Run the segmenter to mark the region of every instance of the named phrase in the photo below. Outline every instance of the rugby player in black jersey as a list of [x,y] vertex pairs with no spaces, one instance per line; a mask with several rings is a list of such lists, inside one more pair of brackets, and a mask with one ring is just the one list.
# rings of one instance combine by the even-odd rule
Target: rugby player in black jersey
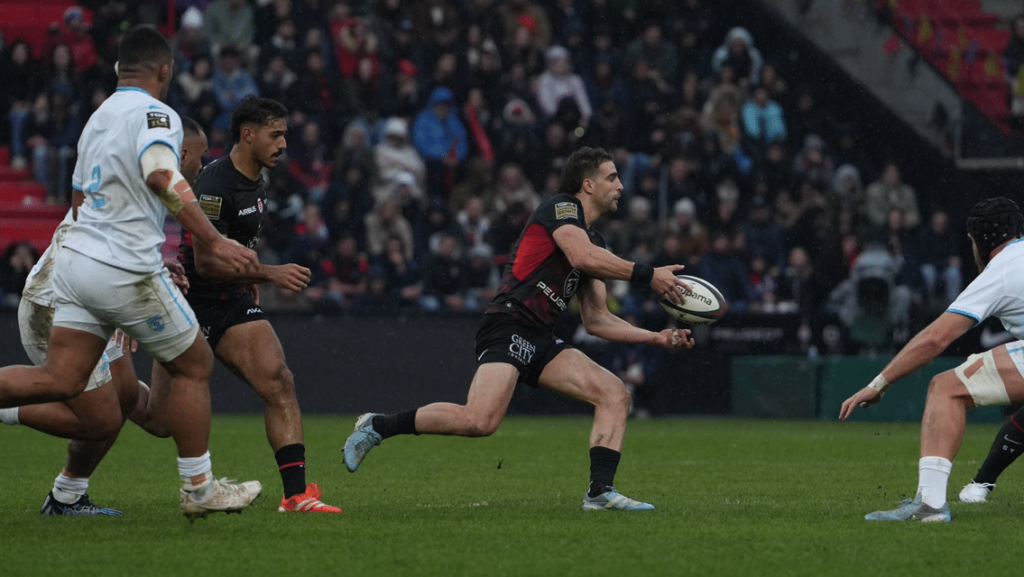
[[[256,391],[264,401],[266,431],[278,465],[284,489],[284,495],[278,509],[282,512],[340,513],[342,509],[320,502],[321,492],[315,483],[305,484],[305,452],[301,414],[295,393],[293,376],[286,364],[283,348],[259,303],[258,283],[270,282],[286,290],[301,291],[310,281],[310,270],[295,264],[271,265],[260,264],[238,272],[216,260],[201,240],[185,232],[179,248],[179,258],[186,271],[190,286],[186,297],[215,356]],[[233,111],[230,126],[234,144],[230,153],[206,166],[194,183],[194,191],[204,212],[219,232],[249,248],[255,247],[266,215],[267,184],[261,175],[262,169],[273,167],[285,150],[286,108],[272,99],[252,96],[243,100]],[[153,384],[149,402],[150,414],[161,414],[152,409],[170,401],[167,377],[154,364]]]
[[581,148],[568,159],[560,185],[560,193],[542,203],[533,214],[513,248],[498,295],[486,312],[476,338],[477,369],[465,404],[437,403],[392,415],[362,414],[344,446],[345,465],[354,473],[369,451],[385,439],[398,434],[430,434],[478,437],[493,434],[503,418],[517,382],[546,388],[594,406],[594,420],[590,438],[591,483],[583,501],[583,510],[650,510],[654,506],[622,496],[612,485],[620,457],[631,397],[621,380],[552,334],[555,321],[568,307],[573,296],[579,295],[582,320],[588,333],[611,341],[657,345],[669,349],[694,346],[688,330],[674,329],[652,332],[635,327],[608,311],[605,278],[649,284],[657,293],[679,303],[687,286],[675,276],[682,265],[655,268],[622,260],[605,249],[605,240],[589,226],[601,216],[617,209],[622,186],[611,155],[602,149]]

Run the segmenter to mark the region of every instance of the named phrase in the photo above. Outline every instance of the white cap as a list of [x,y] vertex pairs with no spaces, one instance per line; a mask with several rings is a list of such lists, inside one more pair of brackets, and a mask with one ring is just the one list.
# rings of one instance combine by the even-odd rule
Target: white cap
[[181,26],[191,28],[203,28],[204,20],[202,12],[194,6],[186,10],[183,15],[181,21]]
[[407,123],[404,119],[397,117],[392,117],[385,122],[384,131],[385,136],[394,135],[404,138],[408,138],[408,127]]

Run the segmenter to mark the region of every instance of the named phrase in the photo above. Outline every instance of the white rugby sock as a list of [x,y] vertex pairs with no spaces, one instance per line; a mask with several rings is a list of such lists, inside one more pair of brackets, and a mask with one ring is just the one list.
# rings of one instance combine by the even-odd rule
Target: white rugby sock
[[948,481],[952,465],[951,461],[942,457],[930,456],[921,458],[919,462],[919,480],[918,493],[923,503],[935,508],[939,508],[945,505]]
[[9,425],[19,425],[20,421],[18,415],[19,407],[12,407],[10,408],[4,408],[0,409],[0,422]]
[[[201,456],[193,458],[177,458],[179,472],[182,483],[182,488],[187,491],[192,491],[201,490],[209,486],[209,482],[213,479],[212,470],[212,463],[209,450]],[[193,483],[192,478],[205,474],[205,480],[197,485]]]
[[73,504],[87,491],[89,483],[89,478],[72,478],[61,474],[56,477],[52,491],[55,499],[59,502],[65,504]]

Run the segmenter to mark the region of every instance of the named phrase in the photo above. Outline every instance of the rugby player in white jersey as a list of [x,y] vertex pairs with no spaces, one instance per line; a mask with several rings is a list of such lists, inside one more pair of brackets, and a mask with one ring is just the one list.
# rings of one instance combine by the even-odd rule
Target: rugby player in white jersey
[[[890,385],[928,364],[950,344],[978,323],[991,316],[998,317],[1006,329],[1018,339],[1024,339],[1024,298],[1020,297],[1024,279],[1024,217],[1015,201],[1001,197],[980,201],[970,211],[967,226],[979,275],[936,320],[910,340],[873,381],[841,404],[840,419],[846,420],[856,408],[877,403]],[[865,519],[883,521],[949,522],[951,517],[946,497],[951,461],[958,451],[964,436],[967,409],[975,406],[1019,404],[1024,401],[1024,340],[1018,340],[972,356],[956,368],[936,375],[930,383],[922,424],[918,490],[915,498],[893,510],[870,513]]]
[[[150,432],[146,407],[148,387],[137,378],[123,333],[119,331],[108,343],[101,360],[94,370],[84,393],[66,401],[0,409],[0,424],[24,425],[44,433],[69,439],[66,462],[41,508],[41,514],[49,516],[68,515],[82,516],[120,515],[122,511],[94,505],[87,493],[90,477],[114,443],[125,421],[129,419]],[[56,256],[63,246],[66,234],[85,195],[74,190],[71,209],[55,231],[51,243],[28,276],[19,306],[19,327],[22,344],[32,362],[38,365],[45,363],[48,341],[54,313],[54,300],[51,282]],[[191,183],[202,167],[202,159],[207,149],[207,138],[199,125],[193,119],[183,118],[184,137],[181,152],[181,173]],[[176,285],[187,291],[188,283],[184,268],[175,260],[166,260],[166,264]]]
[[53,285],[56,307],[46,361],[41,367],[13,366],[0,369],[0,408],[66,400],[82,393],[115,328],[123,329],[172,375],[172,401],[167,419],[178,449],[178,467],[181,478],[180,507],[189,520],[215,512],[241,511],[257,497],[262,487],[257,480],[238,484],[214,478],[208,446],[211,415],[209,385],[213,357],[190,308],[163,265],[159,249],[165,240],[162,221],[169,210],[189,232],[209,245],[211,254],[240,271],[256,264],[256,253],[221,236],[202,213],[189,185],[178,170],[183,129],[178,115],[163,102],[172,78],[172,51],[167,39],[152,27],[138,26],[126,32],[119,43],[118,88],[91,116],[79,141],[73,186],[86,197],[57,257]]

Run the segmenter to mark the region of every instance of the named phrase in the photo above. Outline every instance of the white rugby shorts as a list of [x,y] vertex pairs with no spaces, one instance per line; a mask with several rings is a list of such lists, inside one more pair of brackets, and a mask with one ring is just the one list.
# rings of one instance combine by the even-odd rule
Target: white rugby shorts
[[163,362],[175,359],[189,348],[195,340],[199,328],[192,310],[179,289],[173,284],[169,272],[164,268],[152,273],[137,273],[108,265],[67,248],[58,254],[53,284],[56,307],[53,325],[85,331],[108,340],[117,326],[139,343],[155,360]]
[[[30,359],[35,365],[40,366],[46,363],[49,337],[54,315],[54,309],[35,303],[23,298],[19,303],[18,314],[19,331],[23,347]],[[90,376],[85,391],[93,390],[108,384],[112,379],[110,368],[110,363],[124,356],[121,347],[116,346],[112,338],[107,344],[105,351]]]

